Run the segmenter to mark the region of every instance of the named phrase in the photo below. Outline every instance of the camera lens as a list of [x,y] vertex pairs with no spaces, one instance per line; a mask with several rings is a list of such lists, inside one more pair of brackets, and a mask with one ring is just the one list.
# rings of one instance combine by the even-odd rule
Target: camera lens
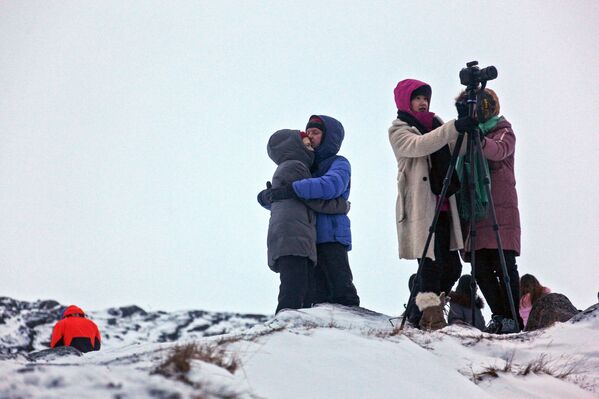
[[495,79],[498,75],[497,69],[493,66],[489,66],[480,70],[480,80],[483,81],[491,80]]

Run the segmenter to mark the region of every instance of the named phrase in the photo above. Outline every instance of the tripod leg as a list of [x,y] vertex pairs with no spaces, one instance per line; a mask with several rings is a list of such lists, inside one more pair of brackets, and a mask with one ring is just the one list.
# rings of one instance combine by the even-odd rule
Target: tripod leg
[[[420,260],[416,278],[419,279],[422,271],[423,262],[426,257],[437,223],[439,216],[441,207],[446,196],[448,188],[458,160],[459,150],[461,147],[465,136],[465,132],[460,132],[452,154],[450,163],[443,182],[442,190],[437,202],[435,212],[431,226],[429,227],[429,231]],[[415,290],[411,290],[408,302],[406,309],[400,325],[399,330],[403,330],[407,316],[411,310],[411,307],[415,305],[414,301],[416,295]]]
[[[522,329],[522,323],[520,322],[521,318],[519,314],[519,302],[520,298],[519,291],[519,275],[516,262],[515,251],[508,250],[504,250],[504,253],[506,265],[506,269],[509,279],[511,292],[517,317],[517,319],[515,319]],[[505,313],[506,317],[510,317],[510,306],[508,300],[508,291],[504,283],[505,279],[501,274],[501,287],[503,295],[503,305],[505,309]]]
[[476,279],[481,290],[493,315],[493,316],[500,315],[505,317],[507,314],[507,301],[504,305],[505,296],[502,296],[502,291],[498,275],[496,271],[499,267],[499,259],[495,250],[487,249],[481,249],[477,251],[478,265]]
[[[413,325],[418,325],[419,322],[422,315],[417,306],[413,306],[410,308],[410,312],[409,314],[407,305],[405,311],[407,316],[407,320]],[[420,281],[418,281],[417,275],[415,272],[410,278],[409,284],[410,294],[414,293],[416,296],[419,291],[420,293]]]
[[[507,270],[505,256],[499,232],[499,227],[495,210],[494,203],[491,193],[490,186],[490,178],[483,167],[482,170],[484,174],[484,186],[489,202],[490,210],[493,224],[493,228],[496,239],[497,247],[501,268],[504,286],[507,292],[507,297],[512,316],[515,323],[518,323],[518,315],[515,308],[514,297],[510,281],[510,277]],[[474,137],[476,154],[477,156],[477,162],[482,165],[484,155],[483,154],[479,135],[475,133]]]
[[[403,330],[408,314],[411,314],[415,305],[415,298],[418,290],[414,287],[412,287],[406,309],[402,318],[399,330]],[[419,260],[419,264],[415,279],[413,280],[416,282],[421,278],[421,274],[424,262],[426,258],[424,256]],[[433,234],[429,228],[429,234],[425,245],[424,254],[426,254],[429,245]]]
[[477,227],[476,229],[475,210],[474,206],[475,202],[475,171],[474,164],[475,160],[474,147],[475,144],[471,138],[479,134],[469,134],[469,137],[467,147],[467,155],[468,165],[464,167],[466,171],[465,175],[467,183],[467,193],[469,200],[469,221],[470,225],[469,236],[469,243],[471,259],[471,318],[474,326],[475,316],[476,280],[475,276],[477,276],[476,247]]

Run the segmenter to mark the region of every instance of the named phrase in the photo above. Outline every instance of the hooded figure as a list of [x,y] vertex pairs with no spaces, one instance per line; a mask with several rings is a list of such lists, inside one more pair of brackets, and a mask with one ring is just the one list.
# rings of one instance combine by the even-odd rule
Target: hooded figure
[[[348,200],[350,189],[351,168],[347,159],[337,155],[344,137],[344,130],[342,124],[334,118],[324,115],[312,115],[306,127],[306,132],[314,149],[315,161],[311,169],[312,174],[281,188],[273,187],[258,194],[258,201],[266,207],[265,203],[262,199],[265,194],[270,196],[273,206],[279,201],[291,198],[298,198],[304,201],[321,200]],[[359,299],[349,264],[347,253],[351,248],[351,239],[350,220],[345,212],[325,212],[316,209],[316,240],[318,261],[311,278],[312,286],[311,302],[314,304],[323,302],[336,303],[348,306],[359,306]]]
[[101,340],[100,333],[95,323],[87,318],[82,309],[74,305],[67,307],[63,314],[62,319],[55,324],[52,334],[50,346],[52,348],[63,346],[70,346],[75,348],[82,352],[96,351],[101,349]]
[[[458,129],[465,131],[474,124],[468,117],[444,124],[429,108],[432,91],[428,84],[414,79],[407,79],[399,82],[393,92],[399,116],[388,130],[390,143],[397,160],[398,170],[397,182],[398,192],[396,204],[396,223],[399,247],[399,257],[403,259],[417,259],[423,256],[424,249],[435,214],[438,197],[441,191],[442,183],[448,168],[452,150],[458,137]],[[461,273],[461,264],[457,250],[463,248],[460,221],[454,194],[460,183],[453,174],[446,198],[441,204],[439,216],[430,244],[427,249],[418,280],[415,302],[419,309],[410,306],[407,310],[407,316],[410,322],[424,329],[439,329],[446,325],[443,312],[445,297]]]
[[[313,303],[329,302],[350,306],[359,306],[360,300],[353,282],[353,278],[347,254],[352,246],[350,218],[345,214],[329,214],[317,213],[317,239],[318,263],[312,278],[313,284]],[[319,144],[315,146],[315,163],[312,169],[312,178],[296,181],[292,186],[295,194],[301,198],[308,199],[314,199],[349,198],[350,190],[351,168],[349,161],[345,157],[337,155],[343,142],[345,132],[341,123],[334,118],[324,115],[312,115],[305,129],[309,132],[311,127],[317,128],[323,133]]]
[[[291,198],[285,200],[273,202],[270,207],[271,213],[267,240],[268,250],[268,263],[273,271],[278,272],[276,261],[280,256],[289,255],[308,257],[315,265],[316,261],[316,217],[314,211],[329,213],[339,213],[345,215],[348,206],[346,200],[341,198],[331,201],[317,200],[303,201],[297,198]],[[268,156],[278,165],[272,179],[272,188],[276,188],[290,185],[295,181],[311,177],[310,169],[314,163],[315,153],[303,143],[300,131],[286,129],[275,132],[269,140],[267,147]]]
[[[267,242],[268,250],[268,264],[274,271],[279,272],[275,262],[281,255],[292,255],[308,257],[312,262],[316,264],[315,231],[315,218],[312,210],[306,210],[306,205],[296,198],[272,203]],[[274,188],[290,184],[294,181],[310,175],[310,171],[314,158],[314,152],[309,150],[303,143],[299,131],[293,130],[279,130],[272,135],[267,146],[268,155],[278,166],[272,178]]]
[[[343,141],[345,132],[341,123],[334,118],[324,115],[313,115],[310,120],[316,116],[322,120],[324,127],[322,140],[319,146],[314,149],[315,156],[311,179],[300,180],[293,183],[293,188],[298,197],[304,199],[331,199],[342,197],[347,201],[350,193],[351,165],[345,157],[337,155]],[[333,242],[337,242],[345,246],[349,252],[352,245],[350,223],[349,217],[345,214],[329,214],[317,213],[317,244]]]
[[[304,201],[295,197],[273,202],[270,206],[271,213],[267,238],[268,264],[273,271],[280,273],[281,283],[277,311],[287,308],[295,309],[310,306],[309,291],[309,272],[317,261],[316,238],[316,219],[315,212],[346,213],[349,205],[344,198],[335,198],[330,201],[320,200]],[[275,132],[269,140],[267,147],[268,156],[278,165],[272,179],[272,189],[289,186],[295,181],[311,177],[310,169],[314,160],[314,151],[303,142],[300,131],[286,129]]]
[[[396,205],[396,222],[399,245],[399,258],[404,259],[417,259],[422,255],[429,228],[433,220],[437,197],[433,192],[429,181],[431,169],[430,155],[448,145],[452,150],[458,135],[453,120],[445,124],[431,112],[414,112],[410,106],[413,92],[422,87],[431,87],[425,83],[414,79],[407,79],[398,83],[394,91],[395,100],[400,117],[394,121],[389,129],[389,139],[398,163],[398,195]],[[455,250],[464,248],[458,211],[455,199],[452,195],[448,200],[448,208],[452,217],[451,241],[450,248]],[[435,260],[434,245],[430,245],[426,254],[428,258]],[[413,120],[406,123],[404,115],[412,116]],[[418,124],[424,127],[424,132],[418,128]],[[434,124],[439,126],[430,131]]]

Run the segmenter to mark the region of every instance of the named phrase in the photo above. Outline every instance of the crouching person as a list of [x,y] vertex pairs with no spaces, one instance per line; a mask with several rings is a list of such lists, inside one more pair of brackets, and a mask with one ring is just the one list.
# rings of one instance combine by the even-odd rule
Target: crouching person
[[94,322],[87,318],[82,309],[74,305],[70,305],[63,313],[62,319],[56,323],[53,329],[50,346],[53,348],[64,346],[70,346],[75,348],[82,352],[96,351],[100,350],[101,344],[101,337],[97,326]]

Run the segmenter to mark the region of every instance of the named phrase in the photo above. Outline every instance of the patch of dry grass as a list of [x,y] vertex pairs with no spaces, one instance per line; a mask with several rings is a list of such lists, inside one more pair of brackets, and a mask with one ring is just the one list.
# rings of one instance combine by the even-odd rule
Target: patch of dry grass
[[565,379],[570,376],[577,374],[584,363],[583,360],[577,360],[570,358],[562,362],[563,358],[553,361],[548,354],[542,354],[537,358],[524,365],[516,365],[513,361],[515,353],[515,352],[505,358],[505,364],[501,367],[494,365],[485,367],[481,372],[476,372],[472,371],[472,381],[479,382],[488,377],[495,378],[499,377],[500,373],[510,373],[517,376],[526,376],[531,374],[545,374],[560,379]]
[[183,376],[189,372],[191,368],[191,360],[198,360],[215,365],[219,367],[223,368],[231,373],[235,372],[239,366],[239,361],[236,356],[230,356],[222,346],[212,343],[201,345],[194,343],[179,345],[173,348],[165,361],[154,370],[154,373],[163,375],[169,377]]
[[383,329],[373,328],[365,330],[364,333],[367,336],[373,336],[379,338],[384,338],[382,339],[398,336],[404,334],[405,330],[400,330],[399,326],[395,326],[391,329]]
[[476,383],[481,381],[488,377],[495,378],[499,377],[499,373],[507,373],[512,372],[513,364],[513,359],[515,355],[515,352],[513,352],[504,358],[505,363],[503,367],[501,367],[494,365],[490,366],[486,366],[481,372],[476,373],[472,370],[472,381]]
[[203,344],[191,343],[182,345],[178,345],[170,350],[166,359],[153,370],[150,374],[158,374],[170,379],[177,380],[198,390],[193,399],[219,398],[217,399],[235,399],[239,398],[241,394],[227,387],[214,387],[207,383],[189,380],[188,374],[191,370],[191,366],[192,361],[197,360],[215,365],[226,370],[232,374],[240,367],[240,363],[237,357],[227,352],[225,348],[217,342],[210,342]]
[[564,379],[569,376],[576,374],[578,374],[583,362],[582,360],[567,359],[564,364],[555,364],[558,362],[553,362],[549,356],[545,354],[541,354],[540,356],[518,371],[517,375],[527,375],[531,373],[538,374],[547,374],[559,379]]

